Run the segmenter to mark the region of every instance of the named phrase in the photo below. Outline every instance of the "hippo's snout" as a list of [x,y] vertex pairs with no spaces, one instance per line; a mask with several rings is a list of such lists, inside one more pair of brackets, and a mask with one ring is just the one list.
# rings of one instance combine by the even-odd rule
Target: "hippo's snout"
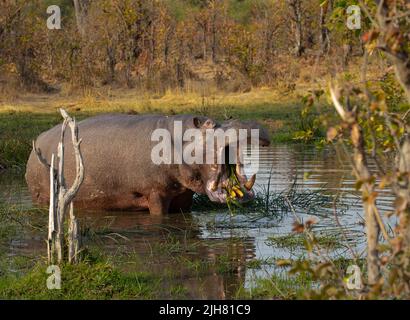
[[243,171],[243,165],[239,161],[234,165],[226,164],[219,166],[216,176],[208,181],[206,185],[206,193],[212,202],[226,203],[230,199],[235,199],[241,203],[247,202],[255,198],[255,194],[252,188],[253,188],[256,178],[256,174],[252,175],[250,179],[247,178]]

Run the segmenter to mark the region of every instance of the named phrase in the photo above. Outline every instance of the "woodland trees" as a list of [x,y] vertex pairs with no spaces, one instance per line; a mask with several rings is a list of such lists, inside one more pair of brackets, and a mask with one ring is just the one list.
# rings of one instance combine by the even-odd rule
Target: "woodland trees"
[[[187,80],[197,77],[191,69],[191,65],[212,64],[223,79],[230,79],[234,73],[254,84],[272,85],[281,75],[278,71],[279,61],[306,59],[320,54],[335,57],[340,56],[346,43],[354,47],[360,46],[360,34],[366,31],[366,23],[360,32],[353,33],[345,27],[347,0],[345,4],[331,0],[322,1],[292,0],[105,0],[98,1],[80,0],[29,1],[17,0],[0,0],[0,7],[2,14],[0,18],[0,77],[8,71],[17,74],[21,86],[31,90],[49,90],[55,83],[68,82],[73,87],[79,87],[112,84],[131,88],[137,85],[147,89],[162,90],[175,87],[184,88]],[[46,29],[47,5],[60,5],[62,18],[62,30],[50,30]]]

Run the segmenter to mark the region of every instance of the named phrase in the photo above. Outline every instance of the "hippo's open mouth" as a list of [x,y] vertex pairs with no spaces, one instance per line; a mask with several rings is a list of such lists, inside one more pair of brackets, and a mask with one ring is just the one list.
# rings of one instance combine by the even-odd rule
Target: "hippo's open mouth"
[[234,164],[229,164],[229,146],[225,150],[225,164],[219,165],[215,165],[215,177],[207,181],[206,188],[206,192],[210,200],[215,202],[226,203],[229,199],[241,202],[246,202],[251,200],[254,198],[255,194],[252,189],[255,182],[256,176],[255,174],[248,179],[245,174],[243,165],[239,160],[239,156],[236,157]]

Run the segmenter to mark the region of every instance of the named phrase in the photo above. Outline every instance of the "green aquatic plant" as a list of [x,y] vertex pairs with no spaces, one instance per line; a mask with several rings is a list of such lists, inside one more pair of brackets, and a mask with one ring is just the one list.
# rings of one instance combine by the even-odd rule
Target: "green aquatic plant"
[[319,213],[320,209],[327,208],[332,202],[332,198],[324,192],[323,188],[316,190],[303,190],[301,185],[297,185],[296,180],[287,190],[275,191],[271,190],[269,186],[260,186],[253,200],[245,203],[239,203],[235,197],[231,202],[227,201],[227,205],[210,201],[206,195],[195,194],[193,201],[193,211],[220,211],[227,210],[232,213],[243,214],[255,216],[279,216],[291,211],[290,204],[295,208],[303,208],[305,212],[312,213],[312,212]]
[[240,287],[236,293],[236,298],[239,299],[287,299],[285,300],[299,299],[304,297],[304,291],[308,288],[314,286],[313,278],[308,275],[290,275],[283,271],[279,270],[269,277],[258,277],[252,281],[252,283],[248,288]]
[[[266,243],[271,246],[279,248],[285,248],[292,249],[301,248],[305,248],[307,244],[305,236],[297,233],[293,233],[285,235],[278,235],[272,236],[268,238]],[[342,239],[334,234],[319,233],[315,235],[317,243],[321,246],[325,248],[334,249],[343,247]]]

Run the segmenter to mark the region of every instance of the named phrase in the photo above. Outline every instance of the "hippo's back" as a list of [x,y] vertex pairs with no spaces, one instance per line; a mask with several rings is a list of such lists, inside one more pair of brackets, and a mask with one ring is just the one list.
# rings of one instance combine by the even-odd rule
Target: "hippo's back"
[[[85,207],[107,207],[107,202],[111,202],[123,194],[146,195],[153,188],[164,182],[166,177],[158,173],[158,166],[155,166],[151,160],[151,148],[155,142],[151,142],[151,133],[158,128],[170,129],[171,117],[156,115],[143,115],[107,114],[88,118],[78,123],[79,135],[82,141],[81,146],[85,169],[85,176],[84,181],[76,198],[76,202]],[[32,150],[27,165],[26,180],[34,201],[45,203],[49,200],[49,173],[47,169],[37,158],[36,154]],[[61,132],[61,124],[41,134],[36,141],[36,145],[43,158],[49,163],[53,153],[56,154]],[[71,132],[67,129],[65,135],[65,174],[68,187],[72,184],[75,176],[75,160],[71,140]]]

